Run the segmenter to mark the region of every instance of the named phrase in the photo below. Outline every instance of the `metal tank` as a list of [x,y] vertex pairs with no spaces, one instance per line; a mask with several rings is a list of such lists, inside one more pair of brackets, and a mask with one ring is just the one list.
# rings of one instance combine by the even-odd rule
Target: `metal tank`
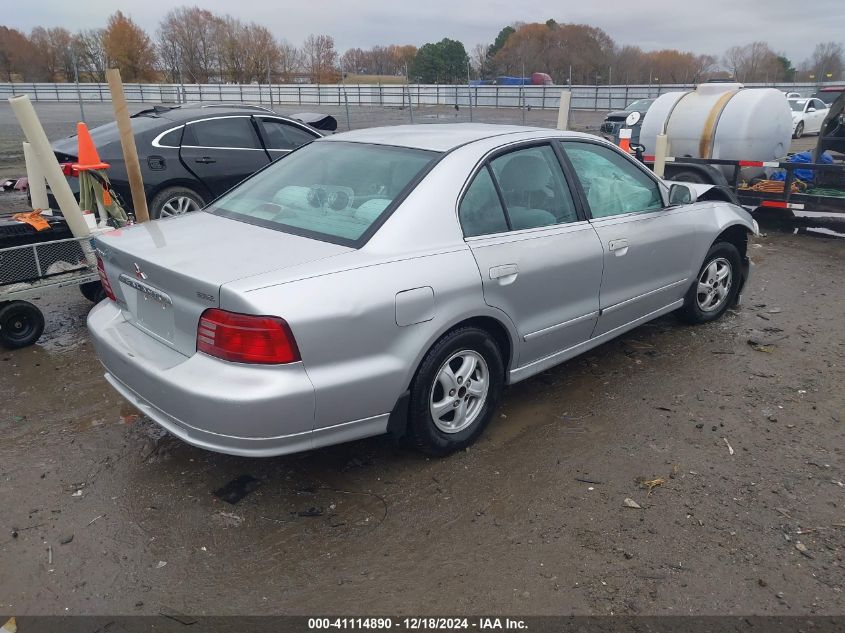
[[783,93],[773,88],[745,88],[740,83],[703,83],[693,91],[665,93],[657,98],[646,113],[641,129],[639,142],[644,145],[646,154],[654,154],[657,134],[665,131],[669,144],[668,155],[678,157],[711,158],[718,159],[768,161],[786,156],[790,146],[792,127],[791,109]]

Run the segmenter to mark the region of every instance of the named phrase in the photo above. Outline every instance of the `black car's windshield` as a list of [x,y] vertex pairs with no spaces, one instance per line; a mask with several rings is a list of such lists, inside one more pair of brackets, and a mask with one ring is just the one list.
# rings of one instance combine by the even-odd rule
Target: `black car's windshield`
[[348,142],[326,141],[312,143],[278,161],[220,198],[208,208],[209,212],[275,229],[331,241],[354,244],[384,215],[409,185],[439,154],[415,149]]
[[642,112],[647,111],[651,104],[653,103],[654,99],[641,99],[631,103],[626,107],[624,111],[629,112],[635,112],[633,111]]

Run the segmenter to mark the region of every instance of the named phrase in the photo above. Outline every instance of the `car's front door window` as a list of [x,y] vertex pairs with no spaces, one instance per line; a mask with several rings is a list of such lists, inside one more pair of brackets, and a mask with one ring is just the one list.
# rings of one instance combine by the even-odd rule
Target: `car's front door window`
[[574,169],[584,191],[593,217],[600,218],[638,212],[648,212],[662,208],[663,202],[658,183],[616,150],[593,143],[581,142],[562,142],[561,144]]
[[578,219],[573,199],[565,180],[557,156],[550,145],[542,145],[516,150],[493,159],[490,164],[503,196],[513,230],[540,227],[573,222]]

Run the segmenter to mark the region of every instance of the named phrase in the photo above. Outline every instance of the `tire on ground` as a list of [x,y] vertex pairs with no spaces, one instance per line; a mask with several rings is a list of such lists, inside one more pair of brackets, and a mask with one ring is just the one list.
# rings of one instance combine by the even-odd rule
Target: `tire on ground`
[[[410,434],[416,446],[424,452],[434,456],[444,456],[467,447],[474,442],[491,420],[499,401],[504,385],[504,366],[501,351],[491,335],[478,327],[467,326],[455,329],[443,336],[429,351],[424,358],[411,385],[409,411],[409,424]],[[439,372],[449,358],[460,351],[471,351],[480,355],[486,363],[488,372],[488,390],[481,409],[469,426],[457,432],[448,433],[438,428],[431,413],[430,406]]]
[[80,285],[79,288],[82,295],[87,299],[93,303],[98,303],[106,298],[106,294],[100,281],[92,281]]
[[0,304],[0,345],[10,349],[17,349],[34,344],[43,332],[45,324],[43,314],[36,306],[26,301],[15,300]]
[[[696,274],[684,299],[684,306],[678,310],[677,314],[683,321],[694,324],[706,323],[718,319],[731,306],[735,304],[737,295],[741,282],[741,258],[739,252],[734,244],[720,241],[713,244],[709,250],[700,269]],[[725,260],[730,264],[731,280],[726,299],[715,310],[708,312],[702,309],[697,298],[699,281],[705,271],[712,262],[720,258]]]
[[[149,211],[151,219],[155,219],[181,214],[177,212],[179,205],[173,202],[180,199],[186,199],[194,204],[196,209],[202,208],[205,204],[203,198],[195,191],[187,187],[177,186],[172,186],[159,191],[152,199],[149,206]],[[171,211],[169,210],[163,214],[165,207],[169,202]]]

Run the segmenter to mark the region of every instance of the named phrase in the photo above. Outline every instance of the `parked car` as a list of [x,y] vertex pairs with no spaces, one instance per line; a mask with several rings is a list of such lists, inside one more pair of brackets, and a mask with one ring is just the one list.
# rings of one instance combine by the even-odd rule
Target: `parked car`
[[634,144],[638,143],[641,124],[646,112],[654,101],[654,99],[640,99],[631,103],[623,110],[609,112],[600,127],[600,134],[604,138],[618,144],[619,140],[619,131],[624,128],[630,128],[632,131],[631,143]]
[[758,228],[747,211],[728,202],[696,202],[695,190],[683,184],[663,182],[636,160],[595,135],[513,126],[442,124],[365,129],[322,138],[289,154],[197,213],[128,227],[96,238],[99,267],[109,298],[92,309],[87,322],[110,385],[164,428],[192,445],[230,454],[260,456],[284,454],[385,433],[409,437],[424,451],[440,456],[468,446],[492,419],[505,386],[533,376],[661,315],[675,311],[689,323],[717,320],[737,300],[749,273],[747,236]]
[[821,100],[814,98],[807,99],[789,99],[788,101],[792,111],[793,133],[792,134],[793,138],[798,139],[806,133],[819,133],[828,111],[828,106]]
[[[141,111],[131,117],[150,214],[154,218],[183,214],[200,208],[270,162],[301,145],[321,136],[321,132],[300,120],[279,115],[269,109],[258,106],[205,104],[185,106],[158,105]],[[116,124],[112,123],[91,129],[91,134],[101,158],[111,166],[108,175],[116,191],[127,205],[131,204],[128,181]],[[60,163],[74,163],[77,159],[77,140],[75,136],[53,142],[53,148]],[[75,191],[79,188],[76,179],[71,177],[70,182]],[[320,118],[326,115],[305,115]]]
[[822,100],[829,108],[833,103],[845,90],[845,86],[828,86],[822,88],[814,94],[811,97]]
[[791,99],[795,98],[798,99],[803,98],[801,94],[797,92],[785,92],[784,94],[785,94],[787,99]]

